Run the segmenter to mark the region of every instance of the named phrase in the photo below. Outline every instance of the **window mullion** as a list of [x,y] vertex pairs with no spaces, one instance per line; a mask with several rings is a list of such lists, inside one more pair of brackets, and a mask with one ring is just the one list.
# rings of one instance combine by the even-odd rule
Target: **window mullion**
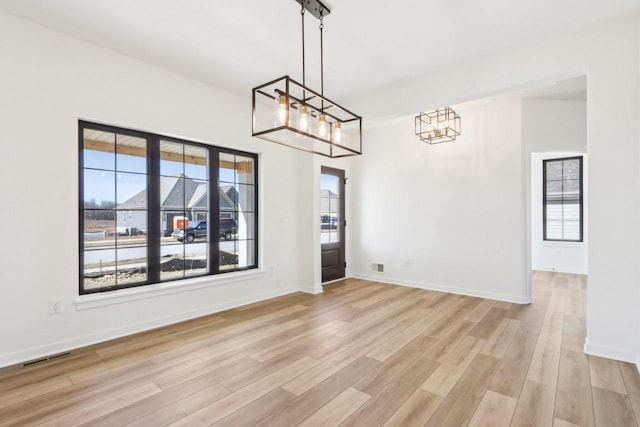
[[580,208],[579,215],[579,241],[583,242],[584,238],[584,226],[583,222],[584,208],[583,178],[583,157],[579,157],[579,210]]
[[219,150],[211,147],[209,150],[209,170],[208,168],[210,189],[209,194],[209,219],[210,241],[208,246],[209,252],[209,270],[210,274],[215,274],[219,273],[220,234],[219,230],[220,226],[220,211],[219,178]]
[[85,267],[84,252],[85,248],[84,233],[85,228],[84,219],[85,215],[84,184],[85,179],[84,172],[84,129],[83,122],[80,120],[78,128],[78,154],[79,178],[78,193],[79,203],[78,210],[79,226],[78,230],[79,244],[79,262],[78,275],[79,283],[78,290],[80,296],[85,293],[84,285]]
[[565,167],[565,160],[560,161],[561,169],[561,217],[560,215],[561,223],[562,236],[561,240],[566,240],[565,231],[565,216],[564,218],[565,210],[565,184],[566,182],[565,177],[565,173],[564,169]]
[[543,161],[543,240],[547,240],[547,202],[548,204],[547,197],[547,161]]
[[148,279],[149,283],[158,283],[160,280],[160,247],[162,226],[161,221],[160,180],[160,145],[158,136],[150,136],[148,144],[148,188],[147,201],[148,199],[147,212],[148,225],[147,235]]

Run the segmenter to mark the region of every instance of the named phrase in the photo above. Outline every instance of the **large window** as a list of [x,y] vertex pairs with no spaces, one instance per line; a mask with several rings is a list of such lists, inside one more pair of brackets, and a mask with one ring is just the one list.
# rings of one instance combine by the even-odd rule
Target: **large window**
[[197,276],[257,268],[257,155],[162,136],[80,121],[79,127],[80,249],[80,294],[99,292]]
[[579,242],[583,241],[583,156],[569,158],[549,159],[543,161],[543,219],[544,241],[560,241]]

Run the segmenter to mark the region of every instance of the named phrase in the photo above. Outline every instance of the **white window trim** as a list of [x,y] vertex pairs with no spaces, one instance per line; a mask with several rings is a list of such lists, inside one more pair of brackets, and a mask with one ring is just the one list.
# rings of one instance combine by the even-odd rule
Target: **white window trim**
[[573,248],[580,247],[586,247],[587,243],[583,238],[583,241],[579,242],[563,241],[554,241],[542,240],[542,246],[549,247],[569,247]]
[[264,269],[252,269],[246,271],[234,272],[203,276],[174,281],[160,283],[129,288],[119,289],[113,291],[98,293],[93,293],[79,296],[75,300],[76,309],[80,311],[90,309],[111,305],[124,303],[159,296],[191,291],[216,286],[224,285],[261,278],[265,275]]

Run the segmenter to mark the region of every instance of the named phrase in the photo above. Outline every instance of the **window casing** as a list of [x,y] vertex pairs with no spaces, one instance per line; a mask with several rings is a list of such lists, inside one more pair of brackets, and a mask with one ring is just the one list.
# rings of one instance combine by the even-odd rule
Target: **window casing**
[[548,241],[573,242],[583,242],[583,156],[572,157],[543,160],[543,240]]
[[80,258],[79,294],[108,291],[193,277],[258,268],[258,210],[257,155],[139,131],[80,121],[79,126],[79,238]]

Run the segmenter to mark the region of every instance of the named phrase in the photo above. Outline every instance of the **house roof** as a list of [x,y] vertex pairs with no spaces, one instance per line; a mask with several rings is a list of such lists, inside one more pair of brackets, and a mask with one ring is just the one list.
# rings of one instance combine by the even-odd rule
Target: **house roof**
[[229,185],[224,186],[220,186],[220,210],[232,210],[235,208],[237,199],[237,193],[233,186]]
[[199,183],[196,188],[191,197],[191,198],[187,204],[187,206],[207,208],[206,207],[207,183]]
[[338,208],[338,195],[327,189],[321,189],[320,192],[321,197],[320,202],[320,208],[321,212],[325,213],[330,211],[337,212]]
[[[184,208],[189,209],[206,209],[207,205],[207,188],[208,184],[204,182],[198,182],[182,174],[174,176],[161,176],[160,185],[160,197],[162,209],[182,210]],[[236,206],[237,194],[236,190],[230,185],[219,187],[219,197],[220,209],[225,211],[234,210]],[[147,190],[143,190],[124,202],[118,205],[118,209],[147,209]]]
[[321,189],[320,192],[320,197],[326,197],[337,198],[338,196],[337,194],[328,189]]
[[[179,179],[175,181],[171,179],[172,187],[164,199],[161,198],[161,208],[169,208],[182,209],[182,207],[193,208],[189,203],[198,186],[198,184],[193,180],[183,175],[181,175]],[[161,178],[161,189],[163,184]]]

